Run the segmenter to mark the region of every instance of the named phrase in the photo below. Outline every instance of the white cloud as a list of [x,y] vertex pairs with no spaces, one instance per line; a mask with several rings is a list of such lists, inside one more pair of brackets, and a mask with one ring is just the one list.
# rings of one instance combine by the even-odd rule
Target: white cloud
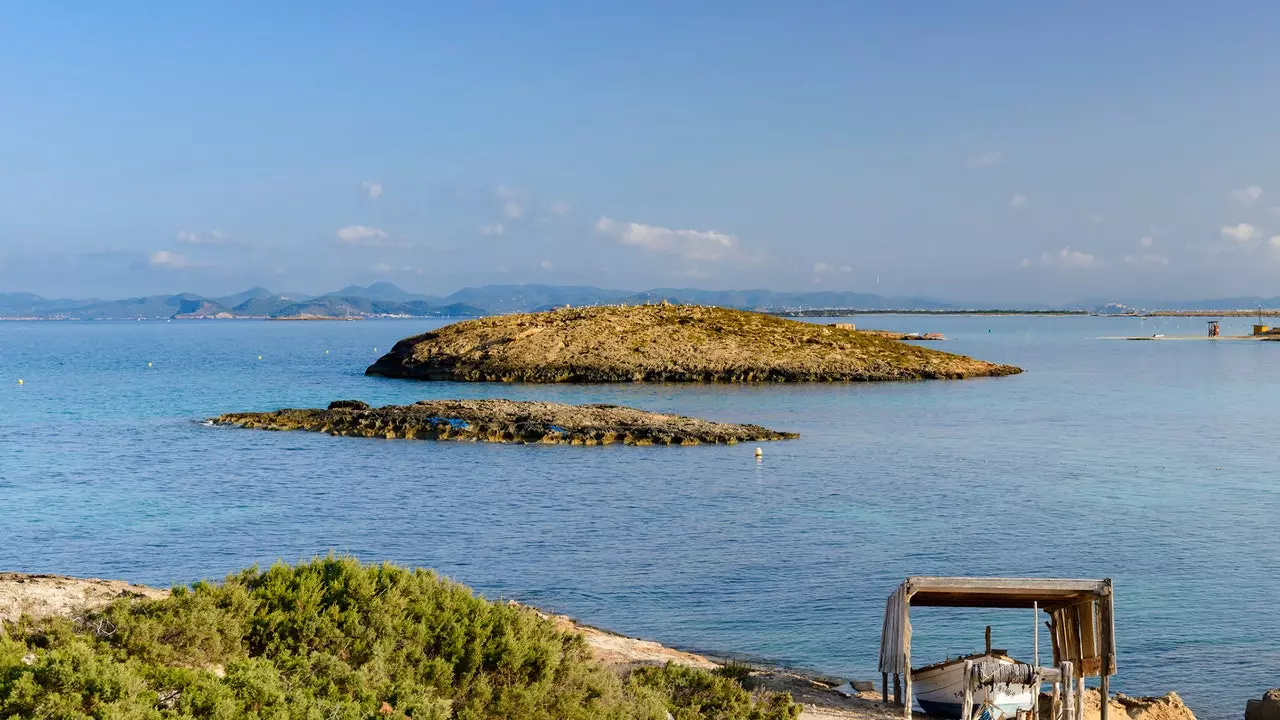
[[231,241],[219,231],[213,230],[205,232],[195,231],[179,230],[176,237],[178,241],[185,244],[196,245],[209,245],[226,244]]
[[495,223],[490,225],[486,225],[479,228],[479,234],[491,236],[503,235],[505,231],[504,226],[500,223]]
[[502,210],[506,217],[519,219],[524,216],[524,207],[515,201],[508,201],[504,203]]
[[373,266],[372,270],[376,272],[383,273],[387,273],[392,272],[393,268],[390,264],[384,263],[378,263]]
[[1018,208],[1026,206],[1028,201],[1027,196],[1023,194],[1016,194],[1011,198],[1009,203],[1010,207]]
[[1169,263],[1169,259],[1162,255],[1151,253],[1145,253],[1140,255],[1126,255],[1124,259],[1125,263],[1132,265],[1153,266],[1167,266]]
[[360,186],[369,199],[377,199],[383,192],[383,186],[381,183],[369,181],[363,181]]
[[1054,267],[1064,269],[1084,269],[1093,267],[1098,263],[1094,255],[1074,250],[1070,246],[1062,248],[1057,254],[1045,253],[1038,259],[1023,259],[1020,264],[1024,267]]
[[539,262],[539,267],[545,270],[549,270],[553,267],[553,263],[549,259],[544,259]]
[[1240,223],[1234,226],[1225,226],[1221,228],[1221,233],[1224,239],[1240,243],[1247,243],[1259,237],[1260,233],[1253,225],[1246,223]]
[[968,167],[973,168],[984,168],[993,166],[999,163],[1003,158],[1003,153],[1000,151],[990,151],[970,157],[968,161]]
[[189,263],[184,255],[166,250],[161,250],[152,254],[149,260],[149,264],[153,267],[171,269],[179,269],[188,267]]
[[673,254],[696,260],[721,260],[738,254],[740,247],[736,236],[716,231],[678,230],[636,223],[621,223],[607,217],[601,217],[596,224],[596,231],[614,238],[621,244],[637,246],[651,251]]
[[837,272],[844,273],[852,272],[852,267],[846,265],[836,266],[822,261],[813,263],[813,271],[820,274]]
[[1247,187],[1231,191],[1228,198],[1235,204],[1246,207],[1251,206],[1262,196],[1263,192],[1259,186],[1252,185]]
[[1141,237],[1138,244],[1145,248],[1149,248],[1153,246],[1155,242],[1155,238],[1149,235]]
[[337,229],[336,235],[339,242],[343,244],[362,247],[384,247],[393,245],[407,248],[407,243],[400,241],[392,241],[388,233],[378,228],[360,225],[352,225]]
[[500,185],[494,188],[494,193],[497,198],[501,200],[511,200],[517,198],[517,192],[503,185]]
[[550,211],[552,215],[560,217],[568,216],[572,209],[569,203],[562,201],[557,201],[550,206]]

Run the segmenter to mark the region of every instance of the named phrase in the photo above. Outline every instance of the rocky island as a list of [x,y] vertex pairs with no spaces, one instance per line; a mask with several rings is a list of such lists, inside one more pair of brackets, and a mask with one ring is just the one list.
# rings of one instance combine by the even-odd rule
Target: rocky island
[[748,382],[865,381],[952,379],[1017,374],[1021,369],[921,347],[869,333],[784,319],[764,314],[714,307],[660,304],[587,307],[490,317],[466,321],[402,340],[365,371],[369,375],[426,380],[537,382]]
[[496,399],[490,400],[426,400],[411,405],[374,408],[359,400],[333,401],[326,409],[284,409],[275,411],[224,414],[209,421],[214,424],[271,430],[303,430],[344,436],[523,443],[598,445],[618,443],[629,445],[657,445],[732,444],[741,441],[760,441],[796,438],[798,434],[775,431],[761,426],[719,423],[677,415],[654,413],[621,406],[600,404],[576,405]]

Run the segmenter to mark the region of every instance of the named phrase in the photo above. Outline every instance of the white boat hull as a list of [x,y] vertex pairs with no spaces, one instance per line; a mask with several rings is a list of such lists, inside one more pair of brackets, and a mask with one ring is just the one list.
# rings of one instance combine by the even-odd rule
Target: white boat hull
[[[998,655],[985,657],[980,655],[956,660],[912,673],[913,694],[922,709],[931,717],[960,718],[963,709],[964,687],[963,667],[965,659],[971,660],[976,664],[982,662],[995,662],[1001,664],[1015,664],[1012,659]],[[1017,709],[1032,709],[1039,692],[1039,685],[1009,684],[998,686],[991,690],[975,690],[973,700],[975,710],[987,699],[1008,717],[1013,718]]]

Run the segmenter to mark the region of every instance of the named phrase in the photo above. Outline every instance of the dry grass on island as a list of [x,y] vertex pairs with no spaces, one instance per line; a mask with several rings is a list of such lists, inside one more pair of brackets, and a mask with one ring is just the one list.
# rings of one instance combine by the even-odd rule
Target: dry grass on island
[[402,340],[366,370],[365,374],[425,380],[544,382],[751,382],[874,381],[966,378],[1017,374],[1021,369],[921,347],[859,331],[813,324],[720,307],[657,305],[570,308],[544,312],[490,317],[458,323]]
[[345,436],[415,439],[590,445],[620,444],[631,445],[663,445],[732,444],[742,441],[763,441],[796,438],[797,434],[771,430],[758,425],[720,423],[671,414],[654,413],[622,406],[598,404],[578,405],[493,399],[489,400],[430,400],[404,406],[396,405],[374,408],[361,401],[346,400],[332,402],[327,409],[285,409],[267,412],[229,413],[210,420],[213,424],[272,430],[301,430]]

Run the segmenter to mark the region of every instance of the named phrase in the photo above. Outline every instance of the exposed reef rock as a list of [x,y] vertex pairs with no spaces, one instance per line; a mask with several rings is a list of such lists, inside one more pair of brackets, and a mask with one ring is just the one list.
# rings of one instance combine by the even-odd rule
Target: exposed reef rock
[[378,409],[356,400],[333,401],[327,409],[284,409],[276,411],[226,414],[210,420],[214,424],[271,430],[304,430],[345,436],[524,443],[553,443],[595,445],[618,443],[630,445],[685,445],[796,438],[797,434],[774,431],[760,426],[719,423],[681,416],[649,412],[616,405],[574,405],[496,400],[428,400],[405,406],[389,405]]

